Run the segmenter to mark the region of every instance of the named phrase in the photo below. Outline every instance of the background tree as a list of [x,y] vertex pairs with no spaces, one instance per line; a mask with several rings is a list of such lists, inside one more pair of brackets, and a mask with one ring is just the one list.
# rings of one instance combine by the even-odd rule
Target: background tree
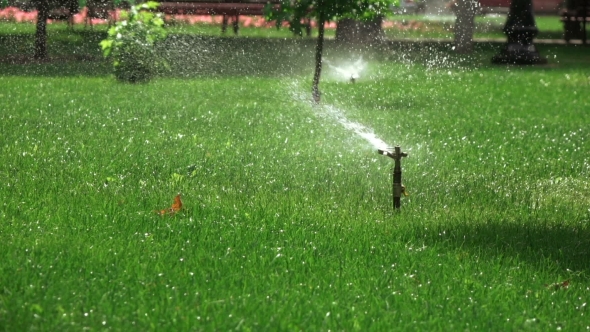
[[346,43],[352,46],[357,46],[364,47],[371,44],[380,42],[384,37],[384,33],[382,28],[383,16],[377,16],[369,20],[358,20],[350,18],[343,18],[338,20],[336,31],[336,41]]
[[324,39],[324,27],[326,22],[343,18],[347,18],[365,20],[369,20],[386,14],[390,5],[393,1],[389,0],[281,0],[280,7],[275,7],[268,5],[266,9],[268,20],[276,20],[277,28],[281,26],[284,21],[288,22],[290,30],[297,35],[301,36],[305,27],[305,20],[312,19],[316,21],[318,26],[318,34],[315,51],[315,69],[312,84],[312,96],[315,103],[320,101],[319,83],[322,67],[322,59]]
[[164,26],[163,13],[155,13],[159,3],[154,1],[149,1],[137,5],[131,6],[129,10],[123,10],[120,14],[120,20],[108,30],[107,38],[100,42],[104,57],[112,58],[115,77],[121,81],[131,83],[147,82],[155,76],[168,68],[168,63],[157,51],[156,44],[167,38],[167,32]]
[[78,0],[32,0],[32,5],[36,8],[38,13],[37,15],[36,30],[34,48],[34,59],[45,59],[47,56],[47,29],[46,31],[47,21],[49,18],[51,10],[58,8],[62,8],[67,11],[68,15],[72,15],[78,12],[79,8]]
[[473,38],[475,27],[475,16],[479,6],[479,2],[476,0],[457,0],[453,3],[456,16],[455,25],[455,38],[454,36],[455,51],[459,53],[470,53],[473,49]]

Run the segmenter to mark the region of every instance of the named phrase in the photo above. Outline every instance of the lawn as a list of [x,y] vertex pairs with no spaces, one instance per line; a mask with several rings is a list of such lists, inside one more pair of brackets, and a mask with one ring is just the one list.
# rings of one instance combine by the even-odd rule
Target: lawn
[[[100,33],[50,33],[50,50],[56,58],[76,51],[86,57],[58,63],[14,65],[0,62],[0,168],[2,207],[0,211],[0,331],[44,331],[111,330],[115,331],[266,330],[450,331],[455,330],[589,330],[587,301],[590,297],[590,161],[588,49],[574,46],[538,46],[550,64],[539,67],[492,66],[489,62],[500,45],[479,44],[472,56],[456,56],[445,43],[392,43],[362,54],[369,67],[355,85],[338,79],[327,67],[324,72],[322,106],[309,103],[314,41],[293,39],[223,38],[173,34],[162,47],[174,70],[145,85],[117,84],[99,55]],[[361,125],[391,146],[398,145],[410,155],[402,161],[404,181],[410,196],[403,198],[400,212],[391,210],[391,159],[377,155],[375,146],[341,123]],[[29,48],[28,35],[0,35],[0,55]],[[325,55],[334,63],[345,63],[359,56],[328,40]],[[180,192],[184,206],[177,214],[161,216],[154,211],[168,208]]]

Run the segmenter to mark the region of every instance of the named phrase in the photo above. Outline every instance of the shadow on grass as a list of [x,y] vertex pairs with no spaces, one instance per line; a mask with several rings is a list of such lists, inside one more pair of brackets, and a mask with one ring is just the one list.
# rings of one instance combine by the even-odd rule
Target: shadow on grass
[[[161,54],[169,61],[170,69],[161,76],[182,78],[201,77],[286,76],[313,69],[313,39],[282,39],[219,37],[211,37],[184,35],[171,35],[159,47]],[[102,57],[99,43],[105,36],[104,32],[70,32],[64,31],[51,34],[48,42],[49,60],[42,62],[32,60],[34,37],[30,34],[0,35],[0,72],[5,76],[42,76],[57,77],[80,76],[108,76],[113,72],[110,63]]]
[[471,222],[467,220],[456,220],[450,225],[442,225],[424,240],[428,243],[435,244],[442,241],[447,245],[473,255],[511,258],[541,269],[551,269],[547,272],[555,273],[563,277],[575,276],[586,279],[590,278],[590,212],[574,218],[569,214],[568,220],[555,220],[549,221],[541,216],[532,215],[515,219],[505,220],[501,217],[485,222]]
[[312,71],[313,67],[313,54],[314,40],[290,38],[286,39],[218,37],[193,36],[188,35],[170,35],[161,47],[163,54],[170,64],[171,70],[167,75],[174,77],[233,77],[256,76],[290,76]]
[[59,77],[84,76],[92,77],[109,75],[111,71],[110,65],[102,58],[99,42],[106,36],[104,32],[74,30],[74,31],[66,30],[62,31],[52,31],[48,36],[47,45],[50,57],[45,61],[36,61],[32,59],[33,51],[34,35],[25,33],[8,35],[4,34],[0,35],[0,71],[3,76],[36,76]]
[[[304,74],[309,75],[313,72],[315,39],[282,38],[224,37],[200,36],[181,34],[172,34],[159,47],[162,55],[169,61],[170,70],[161,76],[181,78],[202,77],[237,77],[252,76],[285,77]],[[48,47],[52,60],[45,63],[28,62],[18,60],[24,56],[31,58],[34,35],[28,34],[0,35],[0,70],[4,76],[46,76],[53,77],[86,76],[94,77],[111,75],[112,71],[109,62],[102,58],[99,42],[105,37],[105,31],[71,31],[66,30],[52,32],[49,36]],[[404,61],[428,67],[450,65],[460,68],[474,68],[491,65],[490,58],[497,53],[502,45],[498,43],[480,43],[476,45],[475,52],[469,55],[459,55],[454,53],[450,42],[429,42],[417,41],[389,42],[368,51],[355,50],[327,39],[325,47],[325,56],[346,56],[346,54],[370,53],[373,59],[381,61]],[[539,45],[542,55],[558,55],[572,66],[586,67],[590,49],[581,47],[558,45]],[[443,58],[449,59],[445,65],[434,60]],[[542,67],[534,67],[539,70],[547,69]]]

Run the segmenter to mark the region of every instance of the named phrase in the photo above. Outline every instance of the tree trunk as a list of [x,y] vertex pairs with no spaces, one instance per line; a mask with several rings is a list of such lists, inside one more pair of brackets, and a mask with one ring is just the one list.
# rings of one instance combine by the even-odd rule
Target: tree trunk
[[507,42],[498,54],[492,58],[492,62],[498,64],[543,64],[547,63],[547,59],[540,56],[533,42],[538,32],[534,18],[532,0],[511,0],[510,9],[504,29],[504,32],[507,36]]
[[312,94],[313,100],[317,103],[319,103],[321,98],[321,94],[319,90],[319,82],[321,74],[322,66],[322,60],[324,37],[324,33],[325,15],[321,11],[318,18],[318,35],[316,44],[315,61],[315,70],[312,85]]
[[471,0],[456,0],[456,18],[454,30],[455,30],[455,51],[463,54],[473,52],[473,38],[475,26],[474,20],[477,7],[475,2]]
[[365,46],[377,43],[383,40],[384,36],[382,25],[383,17],[378,17],[369,21],[359,21],[351,19],[342,19],[338,21],[336,32],[336,41],[358,46]]
[[36,1],[36,5],[38,13],[37,15],[36,30],[34,49],[34,59],[45,59],[47,56],[47,32],[46,27],[49,14],[49,6],[48,1],[38,0],[40,1]]

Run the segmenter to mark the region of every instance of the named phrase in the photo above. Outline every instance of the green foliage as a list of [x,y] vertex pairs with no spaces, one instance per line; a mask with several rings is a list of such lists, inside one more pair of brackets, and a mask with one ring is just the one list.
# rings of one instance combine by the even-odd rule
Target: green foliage
[[304,25],[302,20],[306,19],[312,19],[325,21],[329,21],[344,18],[350,18],[364,20],[372,19],[376,16],[385,16],[391,5],[397,4],[400,0],[363,0],[359,1],[353,0],[282,0],[279,7],[273,7],[270,3],[266,8],[266,16],[268,20],[275,20],[278,28],[282,22],[289,22],[290,30],[296,34],[301,36]]
[[164,21],[160,13],[154,13],[150,10],[156,9],[159,4],[152,1],[131,7],[129,11],[122,11],[120,21],[108,31],[108,37],[100,43],[105,57],[112,57],[116,78],[122,81],[134,83],[148,81],[159,71],[167,66],[166,62],[157,54],[155,46],[157,42],[165,39],[167,35],[164,25]]

